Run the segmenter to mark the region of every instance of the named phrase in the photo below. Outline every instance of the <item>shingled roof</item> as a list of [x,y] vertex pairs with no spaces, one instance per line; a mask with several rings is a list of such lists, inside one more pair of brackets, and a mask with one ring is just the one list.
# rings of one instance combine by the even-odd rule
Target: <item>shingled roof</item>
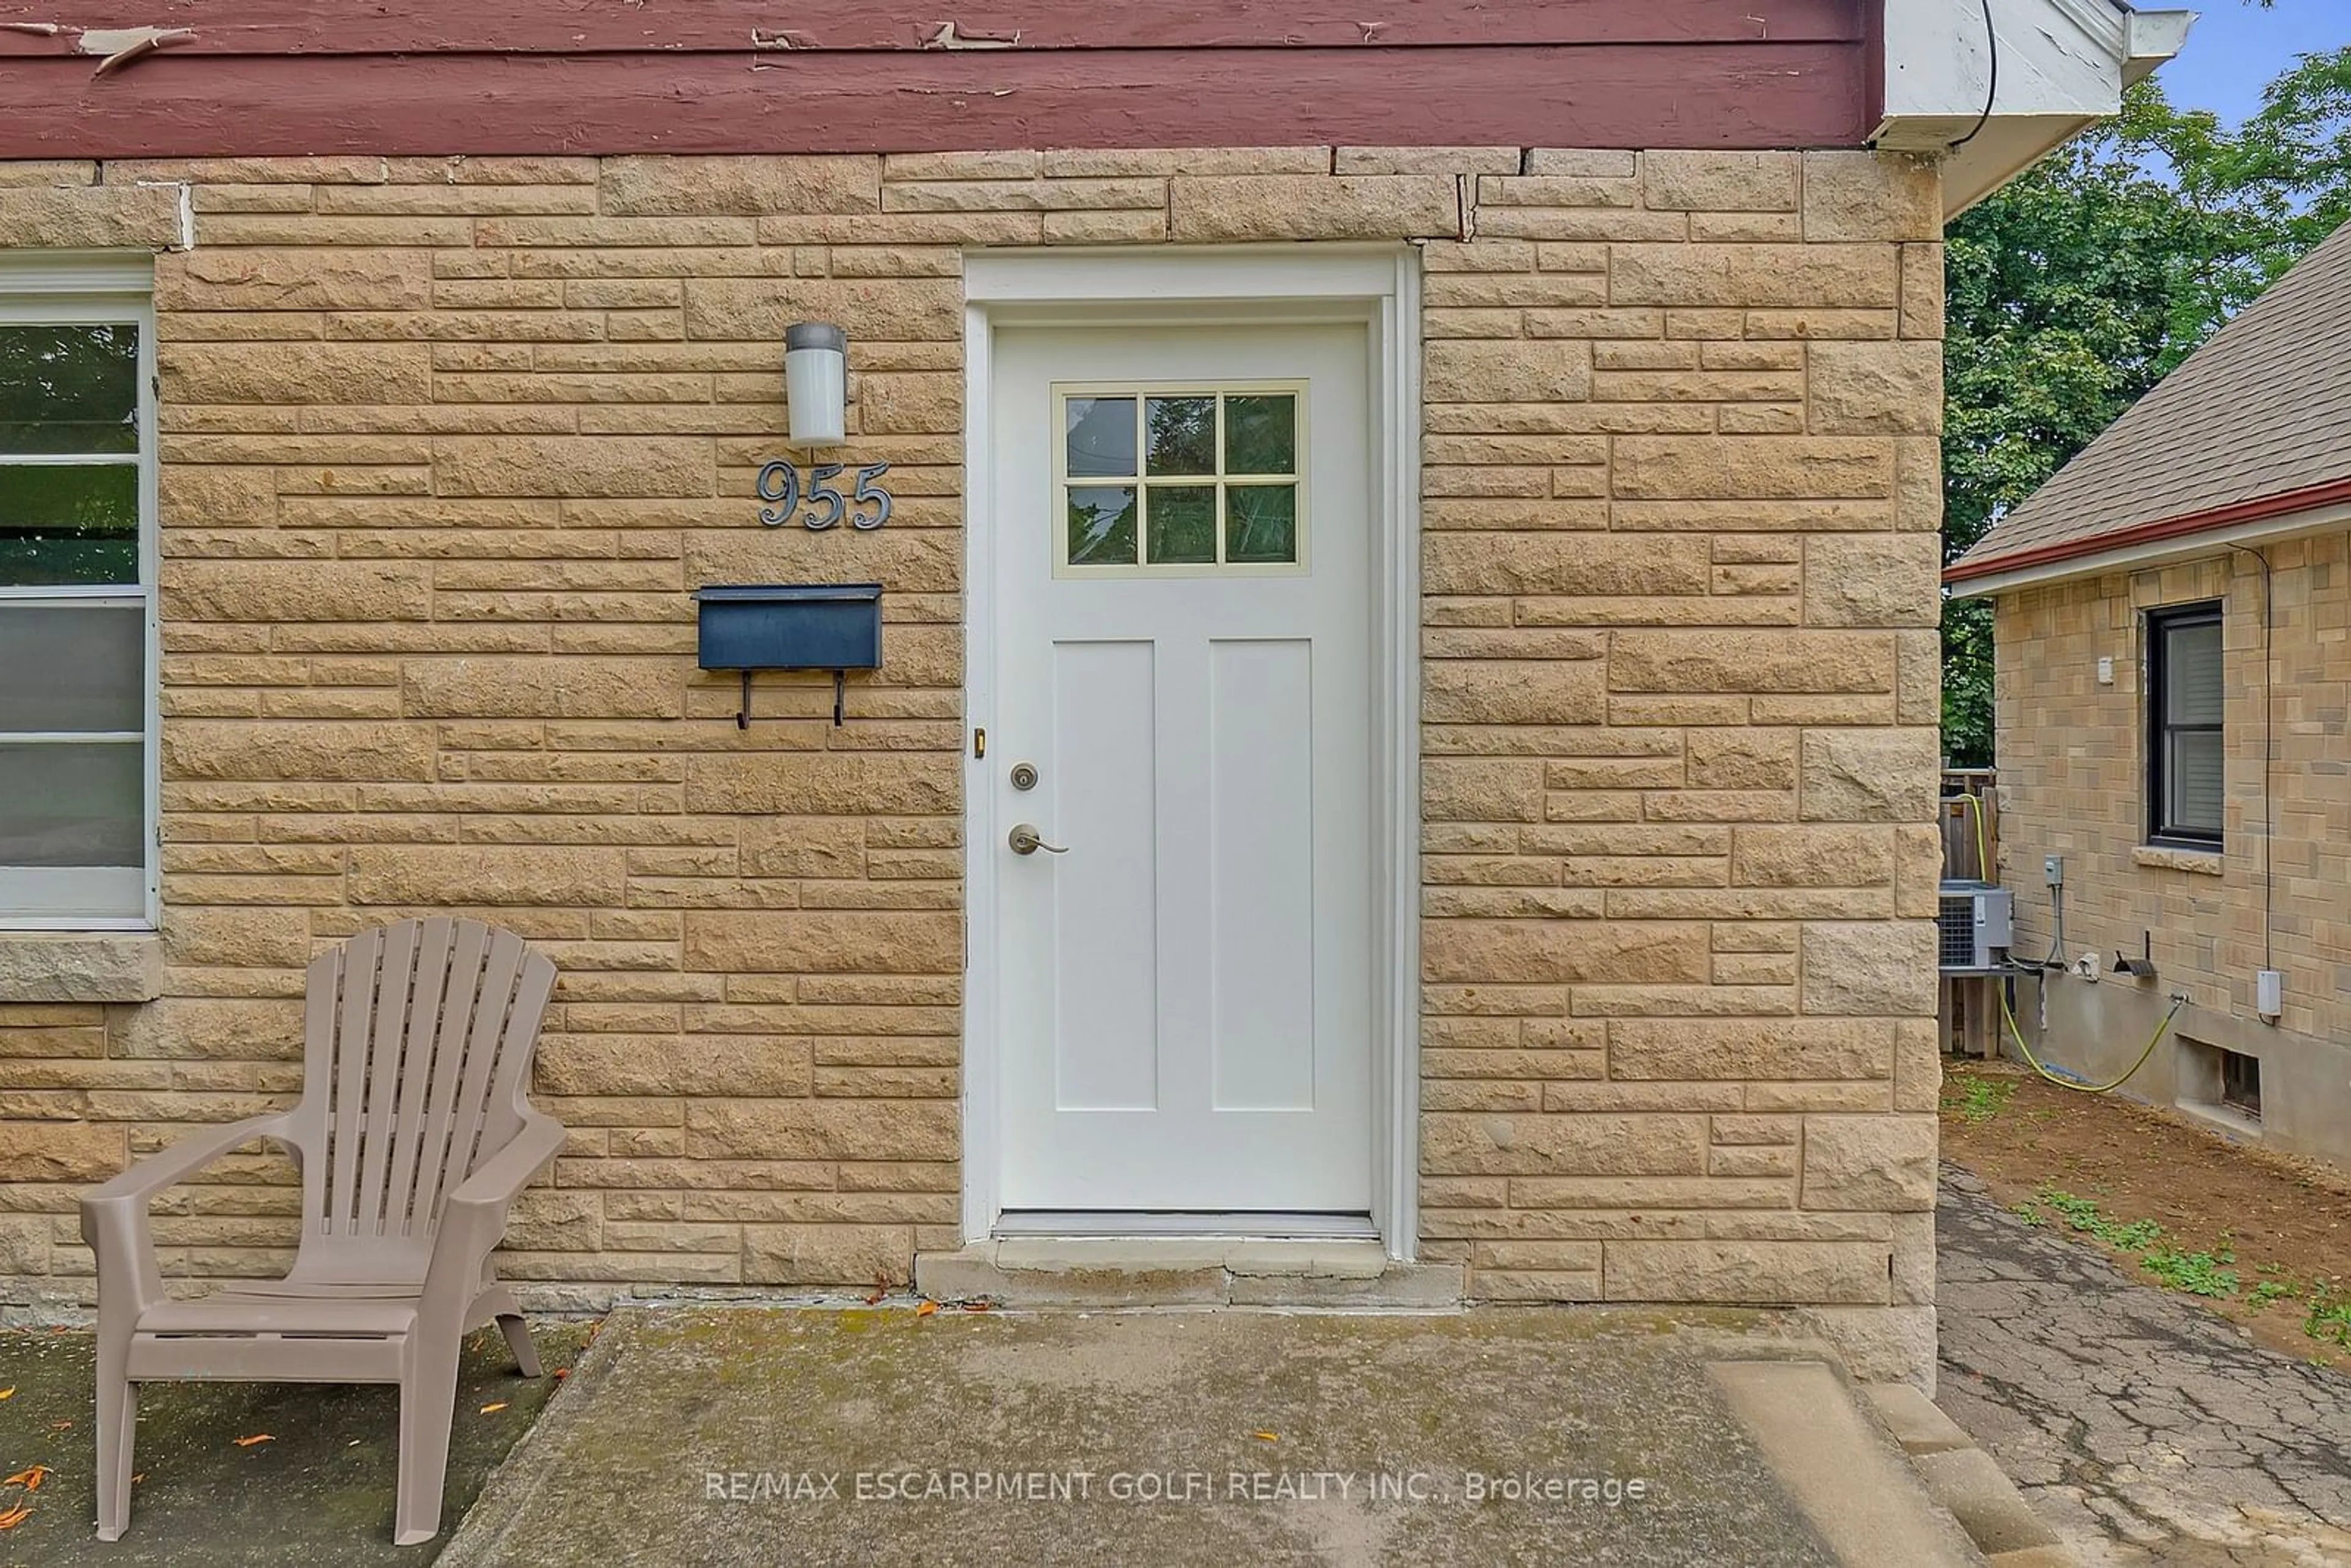
[[2182,363],[1949,568],[1944,578],[1952,583],[2060,563],[2119,547],[2170,538],[2351,499],[2351,225],[2325,240]]

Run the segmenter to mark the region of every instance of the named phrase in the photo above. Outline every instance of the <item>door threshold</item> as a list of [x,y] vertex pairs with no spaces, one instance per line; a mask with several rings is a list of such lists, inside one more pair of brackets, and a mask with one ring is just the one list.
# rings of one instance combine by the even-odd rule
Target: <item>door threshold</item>
[[1264,1306],[1421,1311],[1458,1309],[1463,1301],[1464,1274],[1460,1267],[1390,1260],[1384,1242],[1364,1234],[1277,1238],[1184,1234],[1136,1235],[1128,1222],[1117,1234],[999,1236],[969,1244],[953,1252],[916,1254],[914,1275],[919,1292],[942,1301],[984,1300],[1004,1306],[1040,1310],[1190,1306]]
[[999,1238],[1144,1239],[1380,1240],[1379,1231],[1369,1215],[1271,1211],[1230,1212],[1081,1210],[1004,1210],[993,1228]]

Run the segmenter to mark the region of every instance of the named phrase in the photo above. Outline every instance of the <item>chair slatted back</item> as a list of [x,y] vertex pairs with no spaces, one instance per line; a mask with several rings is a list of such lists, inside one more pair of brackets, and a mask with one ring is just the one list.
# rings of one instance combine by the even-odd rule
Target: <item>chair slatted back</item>
[[554,965],[512,934],[470,920],[434,917],[368,929],[313,961],[307,975],[305,1095],[296,1113],[296,1140],[303,1147],[304,1233],[291,1279],[324,1282],[409,1283],[422,1280],[444,1199],[478,1164],[502,1148],[519,1127],[530,1057],[555,978]]

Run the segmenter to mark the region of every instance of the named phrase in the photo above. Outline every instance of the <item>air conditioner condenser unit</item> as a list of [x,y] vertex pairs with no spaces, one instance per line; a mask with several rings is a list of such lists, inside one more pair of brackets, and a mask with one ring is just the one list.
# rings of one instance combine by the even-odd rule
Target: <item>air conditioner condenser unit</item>
[[1948,879],[1940,884],[1938,967],[1945,971],[1987,971],[2003,967],[2012,938],[2012,895],[2009,891],[1986,883]]

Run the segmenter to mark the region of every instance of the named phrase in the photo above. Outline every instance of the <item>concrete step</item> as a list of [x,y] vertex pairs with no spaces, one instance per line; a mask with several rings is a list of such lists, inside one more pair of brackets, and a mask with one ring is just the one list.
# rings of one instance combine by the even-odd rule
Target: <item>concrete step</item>
[[1955,1518],[1994,1568],[2077,1568],[2078,1559],[2057,1533],[2032,1508],[1994,1460],[1920,1390],[1904,1383],[1866,1385],[1870,1406],[1910,1458],[1931,1498]]
[[1431,1311],[1460,1308],[1466,1286],[1459,1266],[1395,1262],[1376,1240],[1181,1238],[1009,1238],[973,1243],[955,1251],[919,1254],[914,1281],[921,1295],[946,1301],[987,1301],[1003,1306],[1035,1310],[1235,1305]]
[[1955,1519],[1936,1505],[1900,1450],[1869,1415],[1834,1366],[1823,1360],[1718,1360],[1707,1370],[1727,1402],[1838,1560],[1851,1568],[1901,1564],[1906,1568],[1968,1568],[1983,1561]]

